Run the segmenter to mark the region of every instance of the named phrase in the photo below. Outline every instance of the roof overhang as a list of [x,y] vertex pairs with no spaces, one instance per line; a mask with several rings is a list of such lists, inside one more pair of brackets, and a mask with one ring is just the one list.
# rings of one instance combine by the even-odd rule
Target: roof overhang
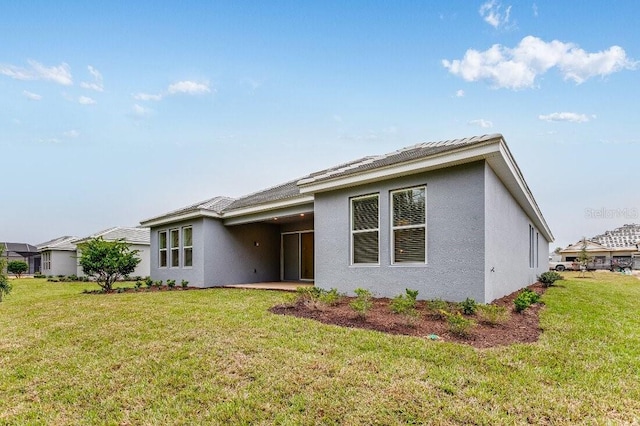
[[217,213],[210,210],[204,209],[200,209],[174,215],[162,216],[145,220],[140,222],[141,226],[150,227],[167,224],[189,220],[202,217],[221,218],[221,215]]
[[488,141],[468,146],[419,159],[338,177],[319,180],[305,179],[298,182],[301,194],[311,194],[336,190],[399,177],[451,167],[483,160],[488,163],[514,198],[541,232],[547,241],[552,242],[554,238],[515,161],[502,137],[497,137]]

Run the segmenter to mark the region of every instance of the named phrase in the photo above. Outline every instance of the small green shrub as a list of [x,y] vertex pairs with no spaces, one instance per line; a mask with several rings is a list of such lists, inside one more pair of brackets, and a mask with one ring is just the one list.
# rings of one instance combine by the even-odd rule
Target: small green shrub
[[538,281],[545,287],[547,287],[552,286],[555,282],[556,281],[561,280],[564,278],[560,274],[554,271],[548,271],[543,273],[537,277]]
[[126,289],[122,287],[118,287],[116,290],[116,291],[118,294],[123,293],[124,293]]
[[464,301],[459,304],[460,307],[463,314],[468,315],[472,315],[476,312],[477,308],[477,304],[475,300],[470,298],[466,298]]
[[311,287],[298,287],[296,290],[296,299],[298,303],[302,303],[313,309],[322,309],[326,306],[336,305],[342,296],[335,287],[329,290],[327,290],[315,286]]
[[175,288],[176,282],[174,279],[170,279],[166,281],[167,286],[171,289]]
[[49,282],[60,282],[60,279],[56,277],[51,277],[46,280]]
[[444,318],[441,312],[449,312],[450,308],[448,303],[444,300],[437,298],[439,299],[434,299],[426,301],[426,306],[430,314],[438,318]]
[[185,289],[188,287],[189,281],[183,279],[181,282],[181,286],[184,290]]
[[148,287],[146,288],[151,288],[154,284],[154,282],[150,277],[146,277],[144,281],[144,284]]
[[448,326],[448,330],[453,334],[463,337],[467,337],[471,331],[476,325],[475,321],[469,318],[464,317],[460,312],[452,313],[442,310],[441,315],[446,318]]
[[155,285],[157,288],[161,288],[163,284],[163,280],[157,280],[156,282],[155,280]]
[[36,273],[35,275],[34,273],[34,278],[46,278],[46,276],[40,273]]
[[326,304],[324,305],[332,306],[336,305],[343,296],[342,294],[338,292],[337,288],[332,288],[329,290],[323,290],[318,298],[319,302]]
[[27,263],[23,261],[16,260],[14,261],[9,261],[6,267],[8,273],[14,274],[17,278],[21,278],[21,275],[28,272],[29,268],[28,264]]
[[79,280],[78,276],[74,274],[71,275],[66,278],[70,281],[75,282]]
[[516,312],[521,312],[528,308],[531,305],[538,302],[540,299],[540,295],[537,293],[527,288],[526,288],[515,298],[514,303]]
[[405,295],[398,295],[393,298],[390,304],[391,311],[398,314],[406,314],[415,311],[416,301],[418,293],[418,290],[405,289]]
[[506,307],[488,304],[482,304],[477,306],[477,315],[481,322],[491,325],[495,325],[502,324],[508,321],[509,317],[509,312]]
[[350,307],[356,311],[360,317],[365,318],[368,312],[373,305],[372,297],[372,293],[368,290],[361,288],[357,288],[353,291],[356,295],[356,298],[350,303]]
[[137,290],[141,288],[142,284],[142,281],[140,280],[136,280],[134,284],[134,288]]

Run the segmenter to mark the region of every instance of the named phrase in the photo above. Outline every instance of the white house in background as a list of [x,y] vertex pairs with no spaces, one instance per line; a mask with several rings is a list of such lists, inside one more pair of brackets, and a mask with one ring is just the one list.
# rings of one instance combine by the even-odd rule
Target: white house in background
[[[141,259],[135,270],[130,276],[139,276],[144,277],[150,275],[150,229],[142,227],[113,227],[83,238],[75,239],[74,244],[78,245],[90,239],[101,237],[106,241],[112,241],[121,240],[127,242],[132,250],[138,250],[138,255]],[[77,259],[75,263],[75,272],[79,277],[84,275]],[[77,258],[79,259],[81,252],[78,250]]]
[[40,271],[43,275],[52,276],[62,275],[66,276],[76,274],[77,270],[76,247],[74,241],[78,238],[73,236],[64,236],[36,245],[41,256],[41,266]]

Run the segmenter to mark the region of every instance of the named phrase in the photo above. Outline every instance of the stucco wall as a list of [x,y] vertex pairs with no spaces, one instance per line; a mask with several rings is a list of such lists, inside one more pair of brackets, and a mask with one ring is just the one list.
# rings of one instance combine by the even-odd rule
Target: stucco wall
[[[485,230],[486,250],[486,270],[485,274],[486,290],[484,297],[484,302],[489,302],[536,282],[538,275],[548,269],[548,263],[549,243],[531,221],[505,187],[487,163],[485,167],[485,208],[486,226]],[[534,237],[538,233],[537,256],[537,267],[529,268],[529,225],[534,226]]]
[[[182,280],[188,280],[190,286],[204,287],[203,220],[202,218],[194,220],[176,223],[159,227],[152,227],[150,233],[150,247],[149,252],[150,272],[149,274],[154,281],[161,280],[166,283],[167,279],[174,279],[179,286]],[[167,238],[169,238],[169,230],[174,229],[181,229],[187,226],[192,226],[192,238],[193,250],[192,252],[193,266],[189,267],[183,267],[182,262],[180,267],[171,267],[169,262],[166,267],[159,267],[158,235],[160,231],[167,231]],[[182,239],[180,242],[182,252]]]
[[[484,300],[484,189],[484,162],[478,162],[451,168],[342,190],[315,194],[315,219],[316,285],[326,289],[335,287],[344,292],[352,293],[354,289],[360,287],[370,289],[378,296],[391,297],[404,292],[406,288],[419,290],[419,299],[441,298],[453,301],[460,301],[470,297],[480,300]],[[418,266],[400,265],[391,265],[390,240],[390,211],[389,191],[426,184],[427,222],[427,264]],[[379,193],[380,219],[380,266],[350,266],[350,197]]]
[[51,269],[41,271],[45,275],[62,275],[69,276],[77,273],[77,266],[76,251],[51,250]]
[[205,218],[203,232],[203,250],[205,254],[204,265],[205,263],[203,287],[231,284],[276,281],[280,280],[280,233],[279,226],[261,223],[225,226],[218,220]]

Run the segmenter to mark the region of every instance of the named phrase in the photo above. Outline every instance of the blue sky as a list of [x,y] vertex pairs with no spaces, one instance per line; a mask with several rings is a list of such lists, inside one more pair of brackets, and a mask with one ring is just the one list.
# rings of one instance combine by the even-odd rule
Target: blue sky
[[0,25],[4,32],[0,46],[0,148],[3,179],[0,240],[38,243],[63,235],[84,236],[114,225],[137,225],[140,220],[216,195],[240,196],[351,159],[388,152],[415,143],[502,132],[540,206],[560,247],[626,223],[639,222],[640,121],[637,114],[640,95],[640,3],[635,1],[585,2],[530,1],[266,2],[31,2],[4,2],[0,7]]

